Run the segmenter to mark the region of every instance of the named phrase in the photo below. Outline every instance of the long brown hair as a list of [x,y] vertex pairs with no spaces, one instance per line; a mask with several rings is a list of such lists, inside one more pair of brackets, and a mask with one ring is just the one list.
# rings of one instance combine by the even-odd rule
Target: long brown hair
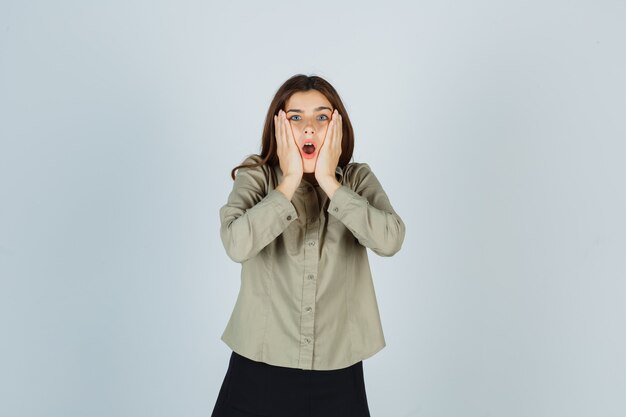
[[322,93],[329,101],[342,117],[342,149],[338,164],[343,169],[348,164],[352,157],[354,144],[354,132],[348,115],[339,95],[331,84],[319,76],[309,76],[301,74],[297,74],[288,79],[277,91],[271,103],[267,112],[262,137],[262,147],[260,155],[254,154],[258,156],[263,160],[255,164],[241,164],[232,169],[231,174],[231,178],[235,181],[235,172],[240,168],[246,168],[257,167],[263,164],[267,164],[272,167],[279,164],[275,134],[274,117],[280,109],[284,109],[286,102],[294,93],[302,91],[316,90]]

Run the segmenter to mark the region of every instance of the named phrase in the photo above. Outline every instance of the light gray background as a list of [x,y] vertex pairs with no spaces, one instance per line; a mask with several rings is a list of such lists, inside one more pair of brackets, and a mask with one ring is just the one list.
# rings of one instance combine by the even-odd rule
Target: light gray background
[[219,211],[231,189],[230,169],[251,153],[259,151],[263,118],[275,90],[293,73],[317,74],[332,82],[344,100],[356,132],[354,160],[370,164],[408,228],[404,246],[393,258],[381,258],[368,250],[388,347],[363,363],[372,417],[487,417],[624,416],[626,412],[625,308],[626,246],[625,138],[626,92],[626,7],[624,1],[494,1],[277,2],[123,1],[101,3],[78,1],[5,1],[0,2],[0,415],[62,417],[210,416],[231,352],[220,339],[238,293],[240,265],[229,260],[219,238]]

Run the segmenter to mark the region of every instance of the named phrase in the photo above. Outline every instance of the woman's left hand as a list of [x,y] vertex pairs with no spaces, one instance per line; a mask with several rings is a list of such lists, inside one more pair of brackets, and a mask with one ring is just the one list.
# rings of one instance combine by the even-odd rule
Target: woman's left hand
[[325,180],[329,179],[336,180],[335,174],[342,148],[342,120],[341,116],[335,108],[325,135],[324,141],[317,157],[315,169],[315,178],[320,183]]

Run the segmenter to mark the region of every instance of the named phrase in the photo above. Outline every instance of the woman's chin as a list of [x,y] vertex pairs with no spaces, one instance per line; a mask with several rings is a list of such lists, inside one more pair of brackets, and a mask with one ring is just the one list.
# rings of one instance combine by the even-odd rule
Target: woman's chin
[[302,162],[304,162],[303,167],[303,172],[306,173],[311,173],[315,172],[315,165],[316,159],[306,159]]

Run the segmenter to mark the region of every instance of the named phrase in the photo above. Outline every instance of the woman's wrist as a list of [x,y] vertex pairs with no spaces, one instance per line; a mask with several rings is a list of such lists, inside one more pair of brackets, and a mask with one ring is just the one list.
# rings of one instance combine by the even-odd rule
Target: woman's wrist
[[331,199],[337,189],[341,187],[341,185],[334,176],[332,177],[322,177],[317,179],[319,185],[328,197]]
[[275,189],[281,192],[291,201],[294,194],[300,183],[300,179],[294,176],[286,176],[282,178],[282,179],[280,184]]

